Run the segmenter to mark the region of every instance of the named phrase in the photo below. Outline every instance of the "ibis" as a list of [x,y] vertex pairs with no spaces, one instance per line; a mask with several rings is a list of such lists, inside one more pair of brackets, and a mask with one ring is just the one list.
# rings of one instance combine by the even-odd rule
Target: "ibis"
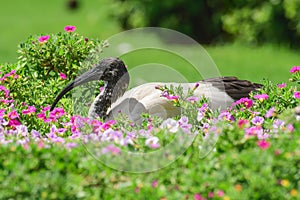
[[53,110],[56,105],[65,94],[77,86],[82,85],[91,81],[98,81],[102,80],[105,83],[104,88],[98,96],[94,100],[89,110],[89,117],[94,118],[99,117],[106,120],[115,118],[119,113],[126,115],[134,122],[140,122],[142,113],[147,113],[154,116],[158,116],[164,119],[180,115],[181,109],[175,106],[173,102],[162,96],[162,91],[157,88],[164,86],[170,87],[172,85],[175,87],[181,86],[185,94],[190,89],[194,88],[194,96],[200,98],[204,95],[209,101],[211,109],[225,109],[232,105],[233,102],[244,97],[248,97],[250,92],[261,87],[262,85],[245,80],[240,80],[235,77],[222,77],[206,79],[195,83],[172,83],[154,82],[143,84],[126,91],[129,85],[129,75],[126,67],[123,61],[118,58],[104,58],[92,69],[84,73],[66,86],[57,96],[52,105],[51,110]]

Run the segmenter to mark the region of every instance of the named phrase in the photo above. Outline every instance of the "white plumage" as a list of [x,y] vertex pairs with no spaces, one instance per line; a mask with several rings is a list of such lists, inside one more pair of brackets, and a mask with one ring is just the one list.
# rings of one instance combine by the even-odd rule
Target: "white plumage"
[[[148,83],[135,87],[128,91],[126,91],[129,84],[129,76],[124,62],[117,58],[106,58],[101,60],[97,66],[89,71],[83,74],[67,85],[56,98],[51,108],[53,110],[58,101],[63,97],[63,95],[75,87],[87,83],[87,82],[101,80],[105,82],[104,90],[96,97],[89,111],[89,117],[94,118],[98,116],[106,120],[115,118],[120,113],[127,115],[133,122],[139,122],[141,118],[141,113],[148,113],[152,115],[158,116],[164,119],[180,115],[181,109],[173,105],[173,102],[162,96],[162,91],[155,88],[158,86],[167,86],[182,87],[185,94],[187,94],[188,90],[194,88],[197,83],[164,83],[158,82],[152,83]],[[200,98],[204,96],[209,99],[210,107],[213,109],[224,109],[231,105],[236,100],[248,96],[251,91],[261,87],[261,85],[244,80],[240,80],[235,77],[221,77],[208,79],[198,82],[199,86],[194,91],[194,96]]]

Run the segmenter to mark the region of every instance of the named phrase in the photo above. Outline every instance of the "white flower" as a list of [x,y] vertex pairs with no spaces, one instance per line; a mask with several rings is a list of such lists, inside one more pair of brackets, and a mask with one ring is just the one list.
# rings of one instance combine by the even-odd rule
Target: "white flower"
[[165,128],[169,130],[169,132],[174,133],[176,133],[178,131],[179,125],[177,121],[173,119],[170,118],[166,120],[161,124],[160,128],[165,129]]

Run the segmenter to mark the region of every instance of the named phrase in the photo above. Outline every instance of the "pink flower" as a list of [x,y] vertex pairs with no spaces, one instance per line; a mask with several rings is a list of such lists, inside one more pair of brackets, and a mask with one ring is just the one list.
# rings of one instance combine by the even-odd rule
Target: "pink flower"
[[18,120],[12,119],[10,120],[9,121],[8,125],[10,126],[14,126],[13,127],[21,125],[21,124]]
[[9,120],[10,119],[20,118],[19,117],[19,116],[16,110],[14,110],[8,113]]
[[59,75],[61,79],[65,80],[67,77],[64,73],[60,73]]
[[275,114],[276,108],[274,107],[272,107],[266,112],[265,117],[268,118],[275,116]]
[[177,101],[178,101],[178,96],[175,96],[171,95],[166,97],[168,100]]
[[257,94],[259,95],[255,95],[254,98],[255,99],[257,99],[262,102],[263,101],[267,99],[268,99],[268,95],[266,94]]
[[197,194],[194,194],[194,200],[205,200],[204,196],[203,198],[199,193],[195,193]]
[[270,143],[265,140],[259,140],[257,143],[257,144],[260,148],[264,150],[268,148],[269,148],[270,144]]
[[39,37],[38,41],[41,43],[44,43],[48,41],[50,37],[49,35],[47,35]]
[[300,66],[294,66],[290,69],[290,73],[295,73],[300,71]]
[[263,129],[261,127],[253,126],[252,127],[245,129],[246,136],[247,135],[249,136],[261,134],[263,133]]
[[54,110],[50,112],[49,118],[57,119],[64,115],[65,115],[64,109],[62,108],[54,108]]
[[278,84],[277,87],[281,89],[286,87],[286,83],[281,83],[283,84]]
[[218,196],[220,197],[224,196],[224,191],[220,190],[218,190],[217,193]]
[[42,112],[45,113],[45,112],[50,110],[51,106],[50,108],[50,105],[48,105],[45,107],[42,106]]
[[235,102],[234,105],[239,105],[240,104],[244,105],[247,109],[251,107],[253,105],[253,101],[251,99],[247,98],[241,98],[241,99]]
[[74,26],[65,26],[64,29],[66,32],[74,32],[76,29],[76,27]]
[[158,180],[154,180],[151,185],[152,185],[153,189],[154,188],[158,186]]
[[47,119],[46,114],[44,113],[38,113],[36,116],[40,119],[44,121]]
[[26,115],[29,114],[34,113],[36,110],[37,109],[33,106],[28,106],[28,108],[24,110],[22,110],[22,114]]
[[235,120],[233,116],[227,111],[220,113],[220,115],[218,117],[219,120],[234,121]]
[[121,153],[121,152],[120,148],[117,147],[111,144],[102,149],[102,153],[105,154],[110,153],[114,155],[117,155]]
[[135,193],[139,193],[140,191],[140,187],[136,187],[135,189]]
[[0,91],[4,91],[4,97],[7,98],[9,94],[9,90],[7,90],[4,86],[0,85]]
[[188,97],[187,100],[188,101],[192,103],[194,103],[200,99],[197,97],[190,96],[192,97]]
[[145,145],[146,145],[151,148],[154,149],[159,148],[160,146],[159,142],[159,138],[158,138],[154,136],[151,137],[150,136],[147,140],[146,138]]
[[208,198],[213,198],[214,197],[214,193],[213,192],[209,192],[208,194]]
[[300,92],[299,91],[295,91],[297,92],[294,92],[294,96],[295,98],[300,99]]
[[293,131],[294,133],[294,126],[292,124],[288,124],[286,128],[287,128],[288,131],[292,133]]
[[245,119],[240,119],[238,122],[238,127],[241,129],[249,123],[249,121]]

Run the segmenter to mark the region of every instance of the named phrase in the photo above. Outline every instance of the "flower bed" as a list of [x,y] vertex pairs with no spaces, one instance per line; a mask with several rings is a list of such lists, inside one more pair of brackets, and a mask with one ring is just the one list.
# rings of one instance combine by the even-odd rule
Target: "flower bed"
[[[194,97],[193,92],[198,84],[184,96],[181,88],[158,87],[164,97],[182,109],[182,115],[172,119],[162,120],[144,113],[142,124],[135,124],[124,116],[105,122],[100,119],[92,119],[72,114],[72,101],[68,96],[61,101],[65,108],[60,107],[50,111],[50,101],[59,90],[78,73],[80,64],[87,59],[89,65],[99,58],[89,56],[96,46],[106,47],[107,43],[82,37],[75,32],[75,27],[67,26],[64,33],[31,37],[19,47],[20,58],[18,64],[2,65],[0,75],[0,139],[1,169],[0,173],[1,189],[0,198],[57,199],[57,198],[120,199],[125,196],[129,199],[138,198],[159,199],[299,199],[299,170],[300,153],[299,149],[300,119],[300,102],[299,87],[290,83],[275,84],[264,80],[262,89],[251,94],[249,98],[243,98],[237,101],[227,110],[219,111],[212,111],[207,104],[207,99]],[[177,159],[166,157],[172,161],[162,169],[151,173],[133,174],[114,170],[95,160],[95,154],[109,158],[122,158],[124,152],[149,153],[166,148],[179,134],[193,136],[193,141]],[[290,70],[292,82],[300,84],[300,66],[294,66]],[[86,151],[86,148],[95,148],[99,144],[96,151]]]

